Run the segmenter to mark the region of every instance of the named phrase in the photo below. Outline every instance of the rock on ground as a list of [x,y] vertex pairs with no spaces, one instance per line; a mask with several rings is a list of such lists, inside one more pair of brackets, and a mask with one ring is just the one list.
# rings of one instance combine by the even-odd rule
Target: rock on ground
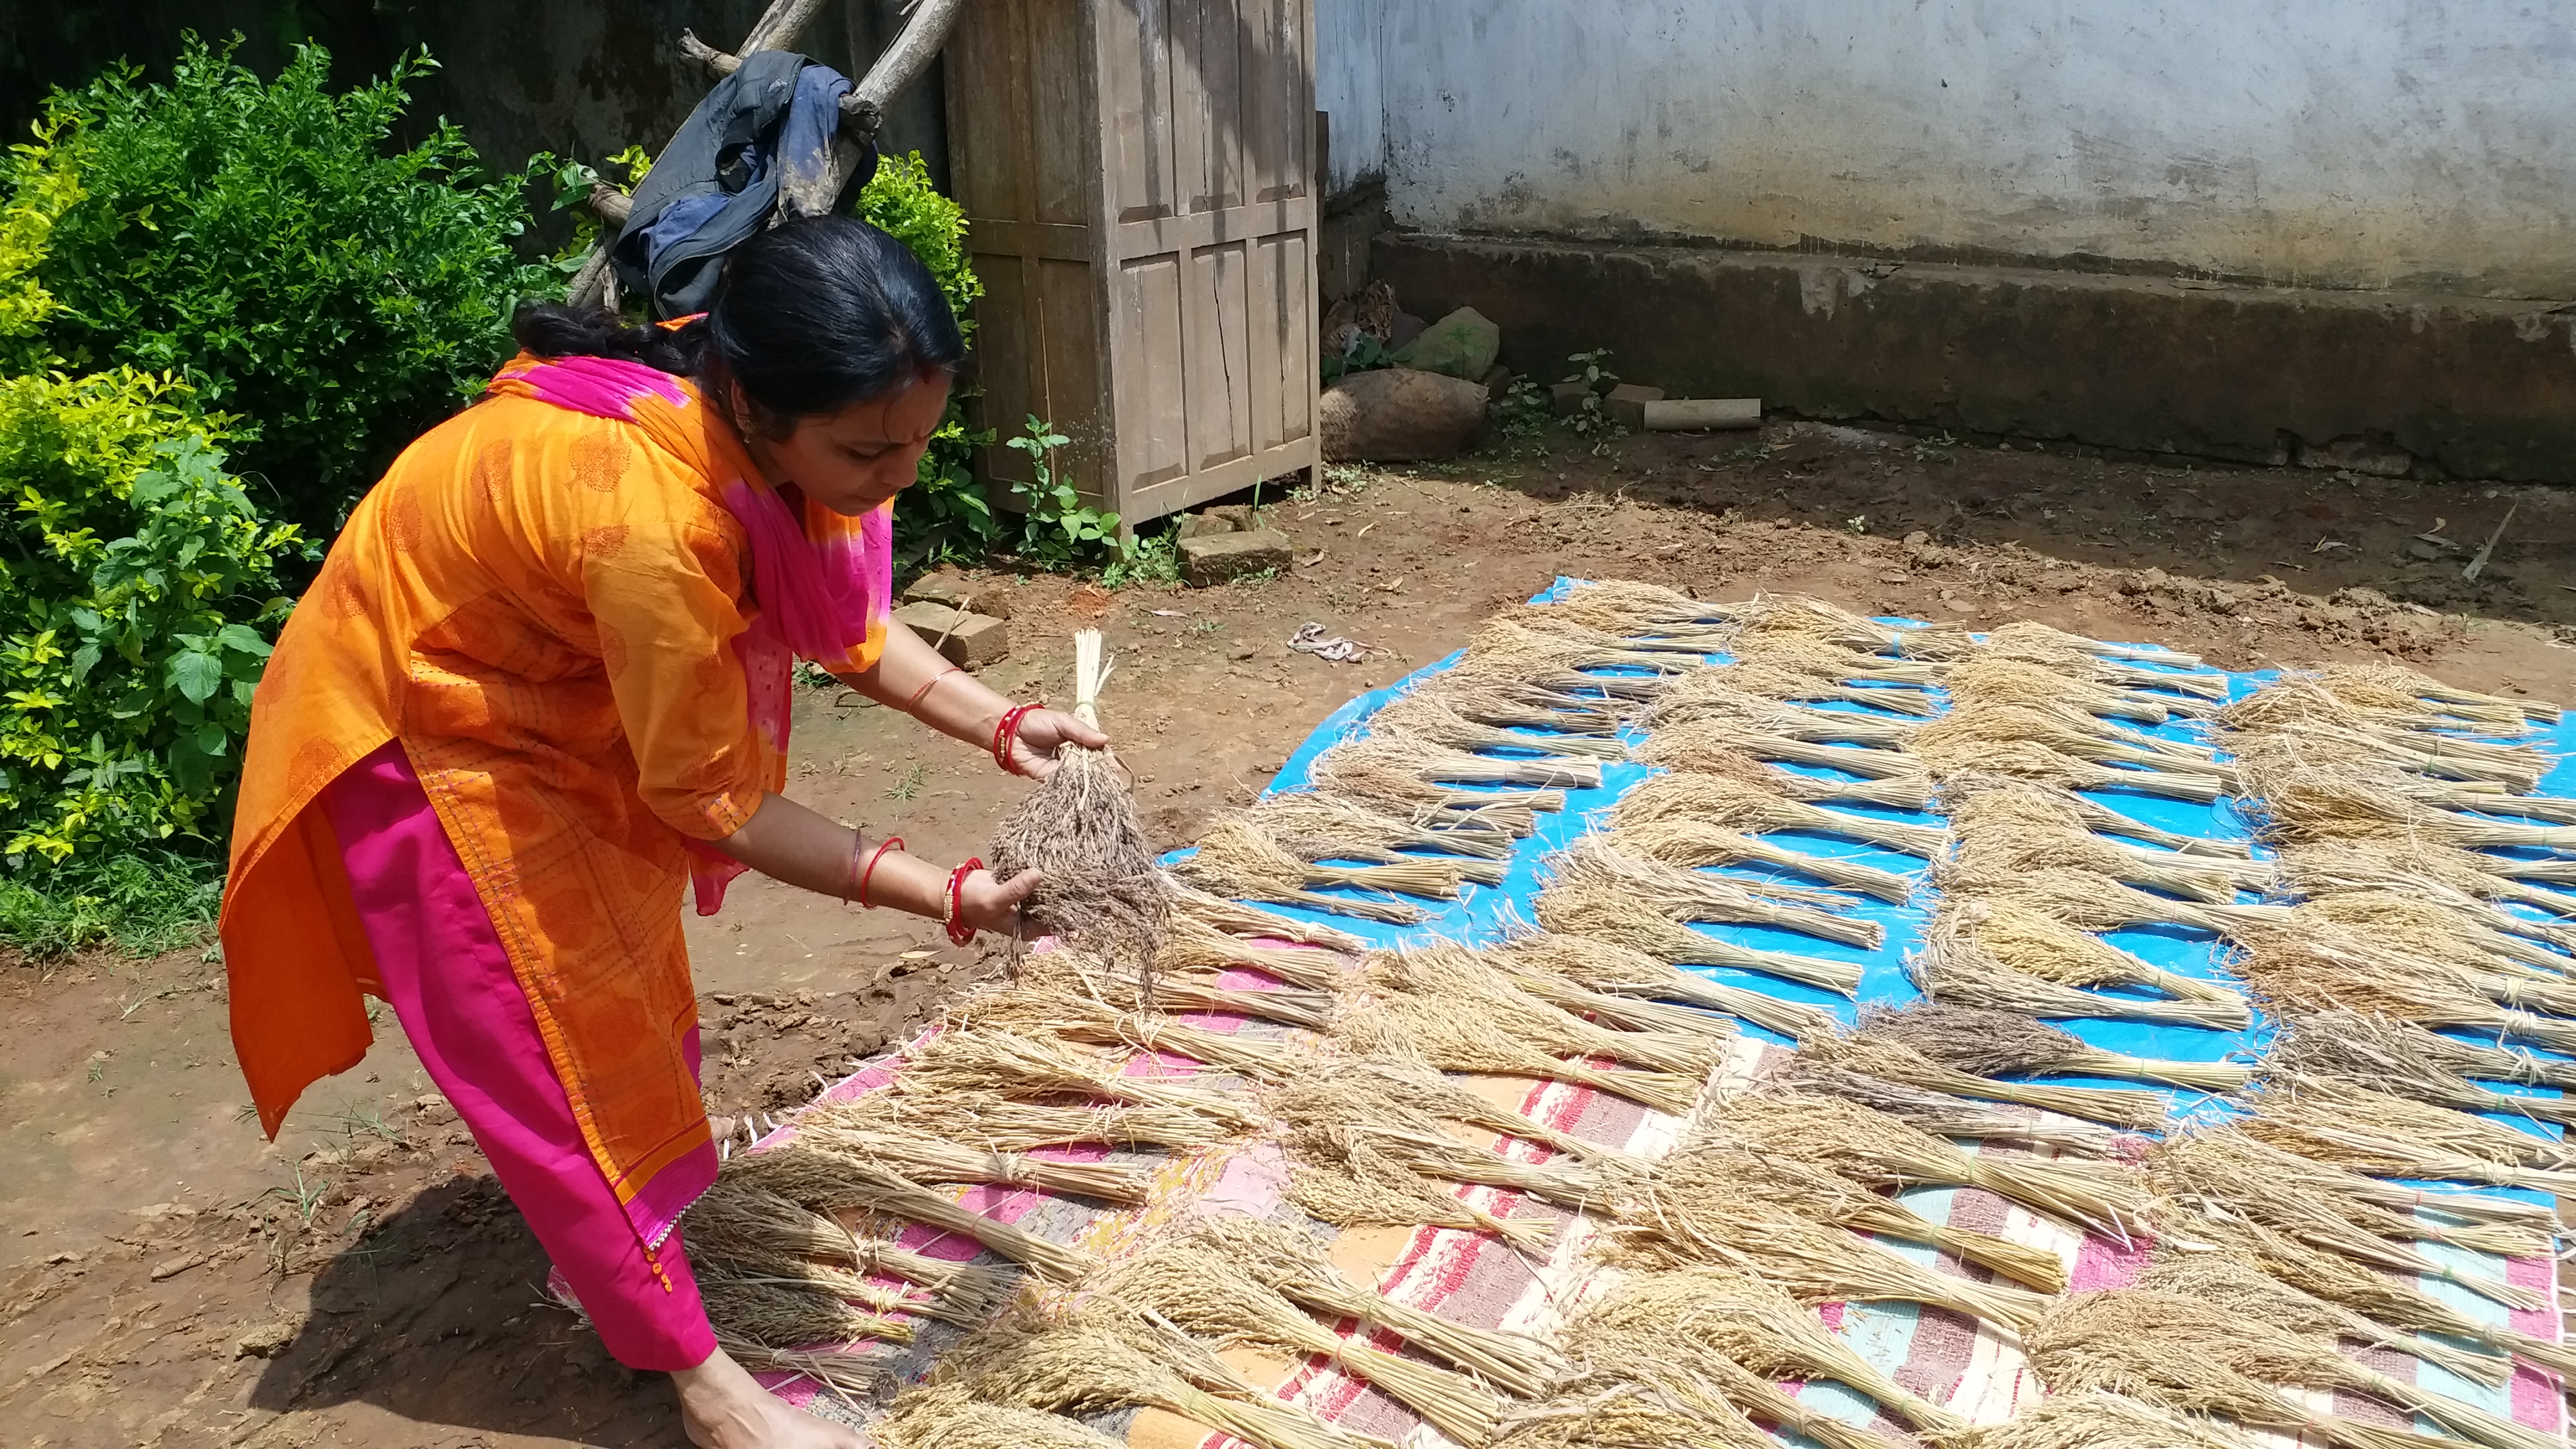
[[1449,458],[1469,449],[1483,432],[1489,395],[1482,384],[1400,366],[1353,374],[1323,393],[1320,406],[1322,454],[1329,460],[1417,461]]

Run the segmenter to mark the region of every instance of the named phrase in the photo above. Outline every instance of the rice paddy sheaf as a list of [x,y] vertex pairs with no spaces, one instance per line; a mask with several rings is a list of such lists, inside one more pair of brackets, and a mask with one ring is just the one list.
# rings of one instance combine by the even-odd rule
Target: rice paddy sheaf
[[2554,1195],[2576,1184],[2563,1133],[2576,1074],[2576,802],[2557,710],[2454,688],[2388,664],[2234,676],[2171,652],[2014,623],[1987,633],[1860,617],[1803,597],[1714,604],[1646,584],[1567,582],[1486,622],[1462,654],[1336,713],[1258,800],[1146,873],[1113,761],[1092,762],[1013,831],[1048,848],[1069,937],[739,1151],[682,1229],[724,1341],[814,1411],[854,1419],[893,1449],[1234,1442],[1272,1449],[1372,1446],[2187,1449],[2301,1442],[2374,1449],[2439,1440],[2520,1449],[2567,1442]]

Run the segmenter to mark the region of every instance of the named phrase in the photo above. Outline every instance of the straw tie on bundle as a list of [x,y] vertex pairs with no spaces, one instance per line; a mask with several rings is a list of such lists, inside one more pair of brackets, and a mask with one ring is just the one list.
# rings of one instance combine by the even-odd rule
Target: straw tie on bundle
[[[990,848],[996,876],[1006,879],[1033,868],[1045,878],[1024,906],[1028,918],[1067,940],[1085,945],[1133,975],[1141,986],[1149,982],[1169,909],[1162,878],[1136,809],[1130,781],[1111,751],[1068,745],[1058,751],[1056,767],[1001,823]],[[1075,716],[1096,727],[1098,693],[1111,673],[1098,630],[1076,633]]]
[[2454,1111],[2522,1116],[2532,1121],[2576,1125],[2576,1103],[2565,1099],[2509,1095],[2475,1085],[2445,1061],[2455,1055],[2475,1062],[2477,1053],[2490,1051],[2512,1060],[2513,1053],[2461,1043],[2381,1017],[2342,1009],[2287,1019],[2267,1055],[2266,1068],[2280,1073],[2285,1086],[2307,1078],[2340,1078],[2364,1083],[2378,1090]]
[[1508,861],[1513,851],[1512,836],[1495,829],[1435,828],[1340,797],[1306,789],[1263,796],[1243,811],[1243,819],[1266,833],[1332,841],[1342,845],[1388,850],[1413,850],[1492,861]]
[[[2238,1031],[2251,1024],[2251,1006],[2243,997],[2197,982],[2189,999],[2119,997],[2080,989],[2094,984],[2161,987],[2167,974],[2082,932],[2014,904],[1953,897],[1945,901],[1925,932],[1923,948],[1907,960],[1916,987],[1935,1002],[2007,1011],[2040,1018],[2124,1018]],[[2020,961],[2030,961],[2044,970],[2021,969]]]
[[2468,1352],[2378,1321],[2274,1279],[2244,1260],[2221,1252],[2172,1252],[2151,1262],[2134,1287],[2196,1299],[2260,1320],[2286,1333],[2324,1339],[2343,1338],[2404,1355],[2494,1388],[2511,1378],[2512,1360],[2499,1355]]
[[2446,1179],[2558,1192],[2576,1191],[2576,1171],[2567,1171],[2570,1155],[2555,1141],[2483,1119],[2329,1078],[2300,1078],[2287,1091],[2276,1087],[2255,1097],[2245,1130],[2286,1150],[2376,1176]]
[[2124,1395],[2098,1389],[2071,1393],[2058,1393],[2019,1405],[2010,1419],[1937,1438],[1940,1449],[2254,1449],[2251,1440],[2211,1420],[2179,1413]]
[[1884,940],[1884,927],[1877,922],[1779,902],[1756,894],[1759,888],[1727,877],[1674,867],[1649,858],[1625,855],[1598,833],[1581,836],[1550,864],[1553,877],[1558,882],[1624,891],[1676,921],[1771,926],[1863,949],[1876,949]]
[[1648,781],[1622,798],[1610,817],[1619,828],[1656,819],[1676,817],[1743,831],[1794,830],[1849,838],[1928,859],[1940,851],[1946,836],[1938,827],[1885,820],[1793,801],[1760,787],[1722,775],[1688,774]]
[[1679,1001],[1740,1018],[1794,1039],[1832,1028],[1832,1017],[1820,1009],[1742,987],[1706,980],[1650,955],[1587,936],[1541,931],[1514,936],[1492,953],[1498,962],[1526,977],[1551,975],[1586,990],[1616,996]]
[[[1830,1330],[1811,1311],[1769,1284],[1725,1268],[1696,1267],[1642,1274],[1625,1283],[1584,1314],[1569,1331],[1579,1341],[1608,1339],[1642,1357],[1654,1343],[1676,1368],[1698,1368],[1704,1353],[1760,1379],[1834,1380],[1878,1402],[1903,1422],[1934,1435],[1966,1428],[1965,1421],[1898,1384]],[[1737,1403],[1745,1411],[1806,1433],[1815,1411],[1794,1415],[1768,1396],[1753,1392]],[[1730,1398],[1745,1391],[1734,1374],[1715,1378],[1716,1386]]]
[[2166,1103],[2160,1094],[2135,1090],[2068,1087],[1994,1081],[1944,1065],[1912,1045],[1866,1022],[1857,1032],[1804,1039],[1801,1046],[1825,1062],[1858,1073],[1959,1096],[2010,1102],[2135,1130],[2159,1130],[2166,1120]]
[[1672,964],[1724,966],[1759,972],[1849,996],[1856,995],[1863,969],[1858,964],[1739,946],[1676,922],[1619,888],[1577,881],[1552,884],[1539,894],[1534,904],[1539,923],[1551,932],[1594,938]]
[[[1607,842],[1617,850],[1685,868],[1751,865],[1798,873],[1839,888],[1900,905],[1911,898],[1915,883],[1912,877],[1855,862],[1807,854],[1724,828],[1673,817],[1616,828],[1607,834]],[[1771,889],[1761,882],[1747,882],[1754,889]]]
[[2021,1145],[2096,1159],[2120,1159],[2143,1145],[2144,1140],[2092,1124],[1989,1103],[1855,1071],[1804,1052],[1794,1055],[1785,1070],[1766,1084],[1782,1090],[1811,1093],[1848,1101],[1896,1119],[1932,1136]]
[[2125,1166],[2078,1160],[1972,1154],[1904,1120],[1848,1099],[1773,1087],[1727,1097],[1707,1119],[1709,1130],[1725,1132],[1777,1158],[1808,1163],[1875,1188],[1976,1186],[2036,1212],[2122,1242],[2147,1223],[2143,1182]]
[[941,1381],[955,1384],[982,1399],[1031,1410],[1073,1415],[1143,1407],[1160,1408],[1263,1449],[1394,1449],[1384,1441],[1329,1426],[1306,1410],[1277,1400],[1227,1397],[1208,1392],[1118,1336],[1081,1322],[1051,1323],[1031,1312],[998,1324],[960,1345],[941,1368]]
[[1770,1153],[1754,1143],[1720,1130],[1705,1130],[1650,1167],[1644,1190],[1662,1204],[1688,1204],[1711,1195],[1757,1191],[1778,1205],[1805,1218],[1887,1238],[1927,1244],[2045,1294],[2065,1291],[2065,1267],[2054,1252],[1927,1220],[1900,1201],[1877,1194],[1828,1169]]
[[1083,1276],[1094,1264],[1090,1255],[964,1208],[952,1200],[883,1167],[791,1146],[734,1156],[725,1169],[745,1185],[821,1210],[859,1208],[888,1213],[972,1238],[1000,1256],[1017,1261],[1052,1281],[1071,1282]]
[[1495,1395],[1456,1373],[1373,1347],[1332,1331],[1207,1242],[1180,1238],[1148,1245],[1109,1274],[1101,1289],[1127,1305],[1153,1311],[1185,1332],[1226,1345],[1252,1345],[1321,1356],[1338,1367],[1373,1384],[1460,1444],[1480,1445],[1491,1437],[1503,1406]]
[[2408,1244],[2418,1240],[2437,1240],[2482,1251],[2549,1250],[2547,1236],[2494,1224],[2447,1226],[2372,1200],[2353,1174],[2268,1145],[2234,1125],[2182,1133],[2157,1147],[2147,1161],[2149,1180],[2160,1193],[2195,1211],[2200,1218],[2175,1222],[2173,1235],[2186,1237],[2231,1220],[2257,1225],[2305,1245],[2389,1272],[2440,1278],[2512,1307],[2536,1305],[2537,1296],[2498,1280],[2449,1269]]
[[858,1237],[834,1219],[774,1193],[744,1185],[736,1174],[726,1174],[686,1211],[685,1224],[691,1252],[710,1258],[774,1267],[811,1262],[846,1264],[853,1272],[883,1274],[929,1290],[932,1296],[870,1303],[881,1311],[897,1309],[957,1324],[979,1323],[1009,1299],[1019,1275],[989,1266],[934,1259],[883,1240]]
[[2092,1047],[2069,1033],[2013,1013],[1927,1001],[1898,1010],[1868,1008],[1863,1016],[1866,1029],[1911,1047],[1940,1064],[1981,1076],[2059,1074],[2130,1078],[2209,1093],[2232,1091],[2251,1081],[2252,1068],[2228,1062],[2190,1062],[2136,1057]]
[[[1793,1431],[1829,1449],[1892,1449],[1886,1441],[1788,1395],[1763,1375],[1730,1357],[1699,1326],[1700,1318],[1726,1309],[1702,1290],[1708,1275],[1723,1275],[1731,1287],[1738,1276],[1722,1269],[1681,1269],[1632,1275],[1570,1322],[1563,1331],[1566,1347],[1586,1371],[1558,1385],[1549,1403],[1519,1421],[1563,1425],[1561,1432],[1504,1441],[1576,1449],[1712,1449],[1775,1449],[1777,1442],[1752,1424],[1757,1419]],[[1579,1423],[1588,1412],[1606,1416],[1596,1432],[1586,1433]]]
[[1323,895],[1316,887],[1338,886],[1364,890],[1396,890],[1437,898],[1456,898],[1464,881],[1455,867],[1425,863],[1418,867],[1343,867],[1309,864],[1240,819],[1222,820],[1197,841],[1193,854],[1174,867],[1179,877],[1212,892],[1397,924],[1417,924],[1426,914],[1419,906],[1374,896]]
[[[2346,1360],[2329,1345],[2286,1332],[2256,1316],[2230,1311],[2206,1300],[2140,1289],[2072,1296],[2031,1341],[2032,1362],[2054,1386],[2062,1377],[2100,1387],[2125,1387],[2094,1376],[2114,1354],[2179,1400],[2175,1408],[2224,1408],[2223,1404],[2195,1402],[2205,1388],[2233,1394],[2235,1386],[2213,1376],[2212,1370],[2267,1384],[2356,1392],[2407,1412],[2423,1414],[2454,1435],[2499,1449],[2554,1449],[2561,1440]],[[2350,1421],[2310,1412],[2308,1422],[2340,1443],[2363,1445],[2385,1442],[2387,1431],[2366,1431]],[[2124,1330],[2132,1336],[2125,1346],[2114,1346],[2109,1334]]]

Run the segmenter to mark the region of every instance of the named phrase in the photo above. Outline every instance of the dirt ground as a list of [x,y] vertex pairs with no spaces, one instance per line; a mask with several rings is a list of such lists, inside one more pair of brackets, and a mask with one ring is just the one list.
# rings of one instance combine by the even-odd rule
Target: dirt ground
[[[1017,653],[988,676],[1020,695],[1064,686],[1070,628],[1098,623],[1119,658],[1106,707],[1159,836],[1183,844],[1212,814],[1249,799],[1333,707],[1462,646],[1478,619],[1563,574],[1649,578],[1719,598],[1795,589],[1868,611],[1984,624],[2026,617],[2109,638],[2162,641],[2236,668],[2388,654],[2472,688],[2576,699],[2576,494],[2469,484],[2421,485],[2331,473],[2162,468],[1806,424],[1751,434],[1641,437],[1596,448],[1572,439],[1414,472],[1343,469],[1267,510],[1300,550],[1285,574],[1204,591],[1139,586],[1114,593],[1053,578],[989,581],[1012,602]],[[141,962],[0,963],[0,1442],[22,1445],[675,1445],[681,1442],[668,1384],[621,1369],[542,1290],[544,1258],[390,1023],[362,1068],[316,1087],[272,1146],[261,1140],[228,1050],[220,960],[191,951]],[[946,947],[933,927],[745,880],[724,915],[692,924],[714,1111],[780,1110],[914,1026],[1000,963]],[[818,690],[802,701],[793,793],[942,860],[974,853],[1018,791],[974,751]],[[1307,620],[1376,647],[1363,663],[1336,666],[1284,647]],[[2511,509],[2511,519],[2474,584],[2459,575]]]

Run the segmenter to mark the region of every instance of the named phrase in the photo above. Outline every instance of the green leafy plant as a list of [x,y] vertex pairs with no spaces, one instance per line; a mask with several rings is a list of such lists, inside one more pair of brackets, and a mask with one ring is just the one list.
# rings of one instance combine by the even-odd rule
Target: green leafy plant
[[1617,419],[1608,413],[1604,405],[1604,395],[1619,383],[1619,376],[1606,367],[1605,360],[1610,354],[1608,349],[1595,349],[1571,355],[1568,360],[1575,370],[1563,381],[1582,384],[1585,390],[1577,410],[1567,417],[1567,427],[1587,439],[1601,439],[1617,435],[1621,430]]
[[1123,551],[1120,557],[1112,559],[1102,568],[1101,581],[1107,587],[1118,588],[1139,584],[1176,584],[1180,579],[1178,544],[1178,519],[1172,519],[1168,525],[1151,534],[1138,534]]
[[1325,358],[1321,368],[1322,380],[1327,387],[1353,373],[1390,367],[1395,365],[1391,352],[1377,337],[1365,332],[1355,332],[1345,351],[1338,355]]
[[1085,506],[1074,483],[1056,467],[1056,452],[1071,439],[1032,414],[1027,419],[1023,436],[1007,440],[1004,445],[1028,456],[1032,478],[1011,482],[1014,501],[1020,505],[1021,530],[1013,550],[1025,560],[1052,570],[1070,570],[1125,558],[1131,549],[1118,538],[1119,515]]
[[[978,559],[1003,542],[1005,527],[973,473],[975,450],[994,442],[994,432],[970,427],[964,410],[971,391],[958,387],[921,463],[916,484],[905,491],[895,509],[897,557],[907,570]],[[966,243],[967,223],[962,207],[935,189],[925,160],[918,152],[882,158],[876,173],[861,190],[855,213],[903,242],[936,277],[967,341],[972,344],[975,304],[985,290],[972,267]]]
[[46,341],[77,371],[124,364],[179,376],[197,407],[234,414],[234,456],[242,473],[262,477],[281,517],[327,532],[403,444],[474,395],[511,349],[506,321],[521,296],[560,292],[560,278],[543,263],[521,263],[510,243],[528,224],[524,174],[488,178],[460,130],[442,121],[415,147],[397,151],[390,140],[409,102],[404,86],[433,68],[425,52],[402,58],[385,77],[337,95],[328,89],[328,54],[304,45],[272,83],[234,62],[234,45],[212,48],[190,35],[166,84],[147,84],[130,64],[49,98],[35,144],[17,149],[0,181],[11,202],[76,180],[86,194],[59,215],[37,277],[60,304],[46,324]]
[[123,367],[81,378],[50,373],[0,378],[0,492],[10,507],[0,529],[0,839],[12,871],[30,857],[49,862],[141,845],[193,843],[209,850],[222,830],[254,687],[288,602],[281,596],[280,565],[310,553],[295,526],[268,522],[229,473],[211,425],[188,409],[183,384]]
[[550,256],[549,262],[567,281],[583,269],[601,237],[601,218],[587,205],[597,185],[610,184],[630,194],[650,171],[653,159],[641,145],[631,144],[607,158],[609,164],[626,172],[623,183],[610,181],[601,171],[585,163],[542,156],[530,158],[532,170],[552,162],[553,210],[573,212],[573,233],[567,244]]

